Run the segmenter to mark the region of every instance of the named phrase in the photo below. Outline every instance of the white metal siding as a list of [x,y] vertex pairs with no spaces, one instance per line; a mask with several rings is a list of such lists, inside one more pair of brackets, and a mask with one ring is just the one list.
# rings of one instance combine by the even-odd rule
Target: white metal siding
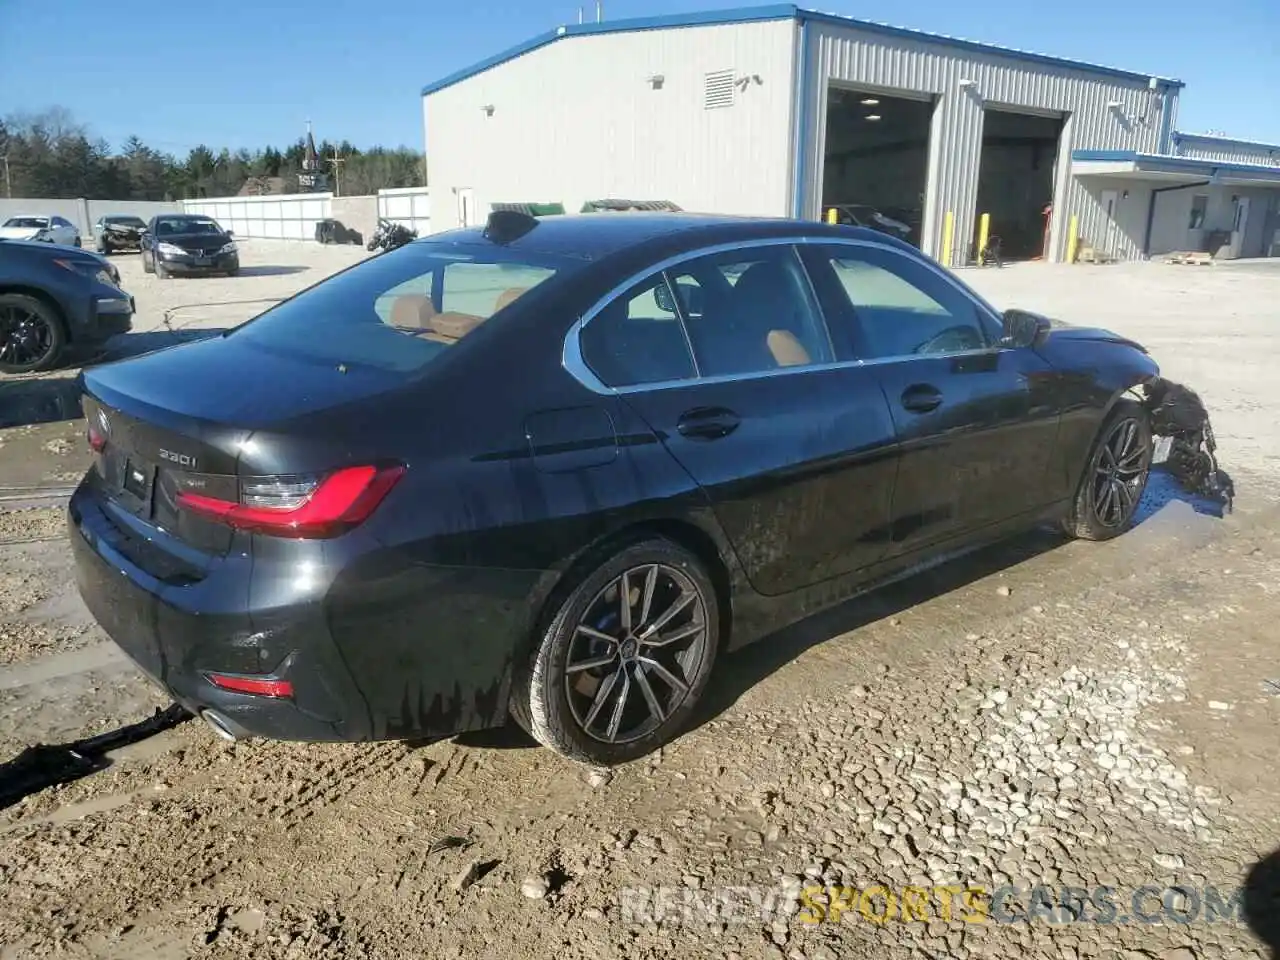
[[1174,153],[1179,156],[1216,161],[1226,163],[1259,164],[1269,166],[1280,166],[1280,145],[1271,146],[1227,141],[1208,138],[1203,139],[1185,135],[1175,146]]
[[241,238],[314,240],[316,221],[330,217],[330,200],[333,194],[325,193],[308,194],[205,198],[182,201],[185,212],[203,214],[211,217]]
[[[809,143],[804,162],[808,184],[804,215],[819,216],[827,89],[830,80],[891,92],[896,90],[928,93],[938,97],[929,161],[922,245],[928,253],[940,254],[943,219],[946,211],[954,212],[953,262],[961,262],[975,234],[975,210],[985,105],[1023,107],[1067,115],[1059,157],[1050,245],[1054,260],[1063,257],[1069,217],[1078,214],[1080,234],[1100,244],[1109,232],[1095,194],[1071,179],[1069,158],[1073,149],[1158,151],[1163,101],[1141,80],[1105,76],[1082,69],[1025,61],[1012,56],[967,51],[936,42],[883,35],[850,27],[812,22],[808,25],[812,47],[806,83]],[[1141,232],[1125,228],[1117,239],[1120,256],[1133,257],[1140,253]],[[969,92],[958,86],[961,78],[976,81]],[[1110,100],[1122,103],[1117,111],[1107,107]],[[1163,94],[1176,99],[1177,95],[1176,89]]]
[[[687,210],[777,216],[789,213],[791,144],[788,138],[793,102],[794,22],[785,20],[570,37],[543,47],[423,98],[431,170],[433,230],[458,226],[457,191],[472,188],[478,219],[496,202],[562,202],[568,212],[577,212],[585,201],[606,198],[672,201]],[[744,89],[734,88],[732,107],[705,108],[706,75],[722,69],[751,79]],[[649,79],[662,76],[659,89]]]

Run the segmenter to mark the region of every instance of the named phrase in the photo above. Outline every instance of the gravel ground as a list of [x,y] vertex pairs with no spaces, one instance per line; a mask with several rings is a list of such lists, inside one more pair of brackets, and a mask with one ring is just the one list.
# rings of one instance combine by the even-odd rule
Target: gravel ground
[[[695,729],[655,756],[607,774],[582,770],[506,731],[429,745],[223,744],[193,722],[118,751],[105,771],[0,809],[0,960],[53,955],[76,958],[541,957],[1046,957],[1186,960],[1266,956],[1280,834],[1274,744],[1280,690],[1273,638],[1280,607],[1280,440],[1271,423],[1280,390],[1268,368],[1280,358],[1274,322],[1280,263],[1198,269],[1157,265],[1064,268],[1025,266],[963,273],[994,302],[1109,326],[1147,343],[1169,373],[1205,396],[1237,491],[1237,512],[1222,519],[1154,476],[1138,528],[1110,544],[1083,544],[1036,532],[829,612],[721,662]],[[141,720],[164,702],[91,623],[75,597],[57,513],[29,487],[63,484],[85,465],[78,426],[45,404],[47,420],[0,431],[0,606],[0,757]],[[246,276],[235,280],[144,280],[134,258],[118,259],[140,307],[136,337],[162,342],[166,308],[285,294],[363,256],[363,251],[285,244],[245,244]],[[184,329],[223,325],[248,316],[242,306],[187,309]]]

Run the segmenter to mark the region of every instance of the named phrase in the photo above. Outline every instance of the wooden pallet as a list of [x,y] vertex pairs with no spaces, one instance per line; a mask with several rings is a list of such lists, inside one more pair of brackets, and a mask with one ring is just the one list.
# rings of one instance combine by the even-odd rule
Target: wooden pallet
[[1171,264],[1196,265],[1204,265],[1211,266],[1214,262],[1213,255],[1206,252],[1173,252],[1166,257],[1164,262]]

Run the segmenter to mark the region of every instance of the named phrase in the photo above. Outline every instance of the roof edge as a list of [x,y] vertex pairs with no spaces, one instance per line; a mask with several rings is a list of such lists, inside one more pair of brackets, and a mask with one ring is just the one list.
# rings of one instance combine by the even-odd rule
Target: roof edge
[[1038,53],[904,27],[801,8],[791,2],[759,6],[601,21],[559,26],[424,86],[420,96],[427,96],[566,37],[632,32],[673,28],[724,25],[789,19],[823,23],[925,42],[932,42],[990,55],[1000,55],[1020,60],[1131,80],[1157,80],[1165,89],[1180,90],[1186,86],[1183,81],[1158,75],[1127,70],[1046,54]]
[[801,8],[797,10],[797,17],[802,20],[825,23],[921,41],[930,41],[986,54],[1007,56],[1014,59],[1063,67],[1109,76],[1146,81],[1154,79],[1167,89],[1184,89],[1185,81],[1156,74],[1127,70],[1064,57],[1007,47],[988,42],[972,40],[874,21],[865,20]]
[[1072,151],[1072,162],[1131,162],[1135,164],[1150,164],[1192,172],[1197,171],[1220,172],[1265,173],[1274,176],[1280,183],[1280,167],[1269,165],[1219,161],[1215,160],[1121,150],[1081,150]]
[[1251,147],[1257,147],[1280,152],[1280,143],[1274,143],[1221,136],[1210,134],[1202,134],[1183,131],[1173,131],[1172,138],[1175,143],[1181,140],[1192,140]]
[[797,19],[799,11],[795,4],[774,4],[770,5],[667,15],[629,18],[563,25],[455,72],[423,87],[421,93],[423,97],[458,83],[532,51],[566,37],[645,31],[681,27],[708,26]]

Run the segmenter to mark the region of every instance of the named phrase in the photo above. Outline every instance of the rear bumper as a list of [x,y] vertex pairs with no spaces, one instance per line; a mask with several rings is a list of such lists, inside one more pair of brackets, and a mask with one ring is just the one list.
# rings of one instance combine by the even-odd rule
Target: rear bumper
[[[68,509],[69,537],[75,563],[77,586],[87,608],[111,638],[149,678],[193,714],[214,711],[234,735],[298,741],[356,741],[370,739],[369,712],[329,638],[321,606],[311,603],[289,611],[272,610],[269,629],[258,629],[248,605],[250,563],[230,556],[196,583],[187,579],[166,583],[148,574],[134,560],[146,547],[111,506],[100,499],[86,480],[73,496]],[[213,672],[288,679],[294,686],[292,699],[274,699],[222,690],[208,679]]]

